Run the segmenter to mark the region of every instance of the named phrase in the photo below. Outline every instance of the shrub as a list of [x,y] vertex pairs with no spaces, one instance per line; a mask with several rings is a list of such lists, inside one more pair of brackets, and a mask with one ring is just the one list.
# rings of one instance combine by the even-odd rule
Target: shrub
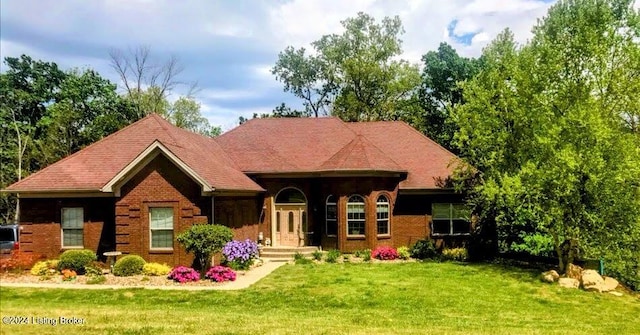
[[404,246],[397,248],[398,257],[401,258],[399,259],[408,260],[410,257],[410,252],[408,247]]
[[363,256],[364,250],[356,250],[353,255],[355,256],[353,257],[362,258]]
[[213,254],[220,251],[233,237],[233,232],[230,228],[220,225],[197,224],[192,226],[186,231],[177,236],[177,241],[182,244],[187,252],[193,253],[197,262],[196,266],[203,272],[207,270],[211,262],[211,258]]
[[179,266],[172,269],[168,276],[168,278],[180,283],[191,282],[195,282],[200,280],[200,274],[192,268],[183,266]]
[[102,276],[103,274],[102,266],[97,262],[92,262],[92,263],[85,266],[85,275],[88,276],[92,277],[97,276]]
[[74,271],[78,274],[84,274],[85,268],[86,265],[97,260],[96,254],[92,251],[87,249],[81,249],[77,250],[68,250],[63,252],[58,263],[57,268],[58,270],[69,269]]
[[462,261],[466,261],[468,257],[468,253],[466,248],[446,248],[442,250],[442,255],[443,259],[447,260]]
[[434,259],[437,255],[437,251],[435,246],[432,240],[428,239],[419,240],[411,247],[410,252],[412,258],[423,260],[426,259]]
[[153,276],[165,276],[167,275],[171,272],[172,268],[165,264],[155,263],[151,262],[153,263],[148,263],[144,264],[143,269],[142,271],[144,275]]
[[320,250],[315,250],[312,254],[313,259],[317,261],[321,261],[323,256],[323,252]]
[[86,284],[92,285],[95,284],[101,284],[106,282],[106,278],[104,275],[100,274],[101,275],[91,276],[91,277],[87,279]]
[[332,250],[331,250],[327,253],[326,260],[327,263],[336,263],[341,254],[342,253],[338,250],[334,249]]
[[368,262],[372,260],[371,259],[372,254],[370,249],[366,249],[362,251],[362,255],[363,261],[364,261]]
[[372,257],[381,260],[393,260],[398,258],[398,253],[396,249],[392,247],[386,246],[378,246],[372,253]]
[[61,272],[63,281],[71,281],[76,279],[77,278],[77,274],[74,270],[68,269],[63,269]]
[[32,267],[37,260],[41,258],[41,255],[34,253],[26,253],[19,250],[11,250],[10,257],[4,258],[0,258],[0,271],[5,272],[9,271],[14,272],[21,272],[28,269]]
[[116,261],[116,262],[113,268],[113,274],[116,276],[129,276],[141,274],[143,270],[144,265],[146,264],[145,260],[141,257],[137,255],[127,255]]
[[40,261],[34,264],[29,272],[33,275],[38,276],[45,276],[57,272],[57,270],[58,260],[46,260],[44,261]]
[[222,253],[225,259],[225,264],[235,270],[245,270],[249,269],[254,260],[258,257],[258,244],[248,238],[244,241],[238,241],[234,240],[226,243],[222,250]]
[[223,266],[214,266],[209,269],[204,277],[216,282],[235,281],[236,277],[236,274],[231,268]]

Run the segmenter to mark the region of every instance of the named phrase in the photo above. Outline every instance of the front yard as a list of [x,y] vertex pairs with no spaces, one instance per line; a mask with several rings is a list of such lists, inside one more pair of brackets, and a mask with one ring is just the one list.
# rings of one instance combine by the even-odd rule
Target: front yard
[[[1,324],[0,334],[180,334],[184,333],[207,334],[470,334],[637,334],[640,316],[640,300],[637,295],[626,294],[622,297],[566,289],[539,282],[538,273],[495,265],[443,263],[430,263],[286,265],[248,289],[239,291],[207,291],[203,292],[132,289],[110,290],[21,289],[3,287],[0,292],[0,313],[4,322],[9,317],[27,317],[28,324]],[[82,320],[82,325],[53,325],[47,320],[61,317]]]

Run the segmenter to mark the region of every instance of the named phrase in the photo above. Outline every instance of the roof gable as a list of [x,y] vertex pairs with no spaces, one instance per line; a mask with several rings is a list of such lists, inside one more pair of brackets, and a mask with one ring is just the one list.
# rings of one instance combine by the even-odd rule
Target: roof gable
[[373,171],[391,171],[402,172],[404,170],[384,153],[359,133],[354,139],[319,166],[321,170],[334,170]]

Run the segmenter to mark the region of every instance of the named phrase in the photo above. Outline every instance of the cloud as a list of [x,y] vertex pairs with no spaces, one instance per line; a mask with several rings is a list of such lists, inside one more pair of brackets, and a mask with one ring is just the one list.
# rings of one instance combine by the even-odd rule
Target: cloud
[[235,124],[239,116],[249,117],[254,113],[268,113],[281,102],[300,107],[300,101],[282,90],[282,86],[270,72],[279,52],[289,45],[309,48],[311,42],[326,34],[342,32],[341,21],[362,11],[380,20],[386,16],[400,16],[406,32],[403,36],[403,58],[417,64],[421,63],[421,56],[428,51],[436,49],[442,41],[452,44],[463,56],[479,56],[483,47],[505,28],[509,26],[518,41],[523,42],[531,37],[531,29],[537,17],[544,15],[551,3],[547,1],[523,0],[409,0],[405,1],[387,0],[303,0],[269,1],[238,0],[234,1],[106,0],[86,1],[82,0],[48,1],[23,0],[0,2],[0,56],[17,56],[24,52],[38,59],[56,62],[64,68],[89,66],[116,83],[118,79],[109,67],[108,51],[112,48],[125,48],[148,45],[156,59],[164,59],[173,54],[181,60],[185,68],[180,79],[187,82],[197,82],[202,90],[198,96],[207,115],[213,123],[224,125]]

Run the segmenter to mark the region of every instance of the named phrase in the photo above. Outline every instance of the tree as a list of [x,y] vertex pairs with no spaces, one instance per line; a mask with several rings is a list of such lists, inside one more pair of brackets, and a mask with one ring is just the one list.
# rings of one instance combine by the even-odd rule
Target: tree
[[453,136],[457,129],[450,116],[452,109],[463,102],[462,88],[459,84],[473,77],[481,67],[481,60],[477,59],[460,57],[455,50],[448,44],[443,42],[439,46],[437,51],[428,51],[422,58],[424,65],[421,77],[422,81],[419,92],[419,100],[424,112],[419,119],[412,122],[415,127],[447,149],[457,153],[457,149],[453,144]]
[[640,183],[640,154],[637,137],[628,131],[627,114],[638,114],[637,105],[627,98],[637,86],[640,23],[638,12],[633,10],[630,1],[616,0],[594,0],[590,1],[561,1],[551,7],[547,16],[534,29],[534,38],[521,48],[516,45],[510,32],[502,33],[483,53],[485,65],[478,75],[463,86],[464,104],[454,110],[454,119],[461,130],[455,136],[456,143],[469,163],[480,171],[481,182],[471,190],[470,202],[483,210],[481,216],[493,215],[497,224],[503,250],[526,251],[532,253],[555,252],[559,259],[559,267],[563,269],[576,258],[602,258],[607,262],[609,271],[633,287],[640,287]]
[[230,228],[221,225],[199,224],[195,224],[186,231],[177,236],[177,241],[185,247],[186,251],[194,254],[196,263],[196,268],[198,268],[203,276],[211,264],[213,254],[221,251],[225,244],[232,240],[233,236],[233,232]]
[[404,32],[399,17],[384,18],[380,25],[369,15],[360,12],[356,17],[341,21],[345,31],[341,34],[324,35],[318,40],[312,43],[315,55],[307,55],[305,48],[295,49],[290,46],[280,53],[272,72],[285,85],[283,89],[302,99],[306,114],[317,116],[321,114],[331,114],[348,121],[394,120],[406,117],[415,102],[412,98],[420,82],[418,68],[403,60],[395,59],[402,53],[399,35]]
[[200,104],[191,97],[181,97],[170,105],[168,112],[168,120],[178,127],[186,129],[203,135],[213,137],[221,135],[221,127],[212,127],[207,119],[200,114]]
[[[166,110],[165,104],[169,95],[178,85],[184,84],[177,79],[184,69],[177,57],[171,56],[166,60],[162,62],[157,62],[152,59],[150,53],[150,48],[147,46],[140,46],[126,51],[119,49],[112,49],[109,54],[111,61],[111,66],[118,75],[125,89],[125,95],[133,101],[138,117],[141,118],[151,112],[160,113]],[[146,90],[148,94],[141,94]]]

